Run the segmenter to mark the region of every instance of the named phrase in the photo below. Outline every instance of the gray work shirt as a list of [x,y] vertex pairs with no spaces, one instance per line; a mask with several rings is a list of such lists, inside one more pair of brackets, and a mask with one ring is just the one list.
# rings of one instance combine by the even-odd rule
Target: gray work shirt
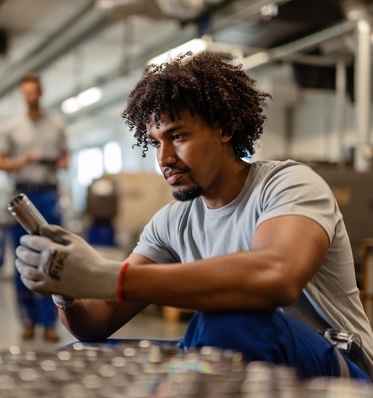
[[36,162],[28,165],[19,170],[10,172],[16,183],[57,184],[57,171],[54,162],[59,160],[61,156],[67,149],[67,142],[65,132],[65,127],[63,119],[57,115],[44,114],[42,118],[35,120],[30,119],[27,115],[23,115],[9,122],[0,133],[0,154],[6,154],[11,158],[16,158],[24,155],[31,150],[38,151],[41,156],[42,162]]

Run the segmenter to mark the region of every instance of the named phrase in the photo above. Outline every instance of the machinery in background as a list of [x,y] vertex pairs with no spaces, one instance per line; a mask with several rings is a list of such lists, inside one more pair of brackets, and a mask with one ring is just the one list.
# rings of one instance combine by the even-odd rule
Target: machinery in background
[[360,173],[350,169],[339,170],[338,168],[314,167],[315,171],[329,184],[335,196],[344,218],[345,223],[350,239],[353,251],[355,262],[358,266],[362,264],[362,254],[360,249],[362,241],[367,238],[373,238],[373,172]]
[[136,244],[140,234],[147,223],[158,210],[173,199],[172,192],[162,175],[154,173],[127,173],[123,172],[116,174],[106,174],[92,182],[88,189],[87,193],[85,214],[88,219],[87,240],[92,244],[102,246],[116,246],[124,249],[126,253],[130,253]]
[[94,180],[88,188],[87,193],[85,212],[89,219],[89,225],[86,232],[87,236],[86,239],[90,244],[102,246],[114,246],[116,245],[113,221],[117,214],[118,208],[117,204],[118,200],[118,196],[115,182],[110,178],[104,176],[95,180]]
[[342,213],[349,236],[353,252],[355,265],[357,282],[359,287],[362,301],[367,315],[373,326],[373,172],[360,173],[351,169],[339,169],[336,167],[320,167],[313,167],[317,173],[322,176],[332,189]]

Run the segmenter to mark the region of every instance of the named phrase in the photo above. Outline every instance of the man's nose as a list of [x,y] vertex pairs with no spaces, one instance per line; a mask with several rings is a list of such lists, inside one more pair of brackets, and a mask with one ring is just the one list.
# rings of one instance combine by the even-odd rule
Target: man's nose
[[175,163],[177,158],[176,153],[172,145],[163,144],[158,148],[157,153],[157,159],[160,167],[165,167],[171,164]]

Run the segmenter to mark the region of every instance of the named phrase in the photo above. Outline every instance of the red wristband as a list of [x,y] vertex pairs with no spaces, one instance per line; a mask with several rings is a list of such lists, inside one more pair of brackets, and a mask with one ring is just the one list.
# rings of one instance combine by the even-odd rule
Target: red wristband
[[118,282],[118,286],[117,297],[118,301],[123,302],[124,300],[123,293],[124,279],[127,268],[129,264],[126,260],[122,266],[120,272]]

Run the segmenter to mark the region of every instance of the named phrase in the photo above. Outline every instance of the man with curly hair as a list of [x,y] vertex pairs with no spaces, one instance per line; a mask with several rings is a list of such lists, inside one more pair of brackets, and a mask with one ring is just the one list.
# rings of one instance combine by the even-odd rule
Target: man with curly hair
[[[182,341],[185,348],[208,346],[239,350],[247,361],[262,361],[293,366],[301,377],[348,375],[369,381],[373,362],[373,338],[371,328],[360,301],[355,276],[350,244],[338,206],[327,184],[310,168],[295,161],[247,161],[255,153],[255,144],[262,134],[265,120],[264,109],[270,96],[256,88],[255,83],[229,55],[204,52],[194,56],[188,53],[161,65],[150,65],[130,96],[123,116],[143,151],[143,157],[154,146],[160,168],[176,199],[155,214],[143,231],[136,247],[124,263],[103,259],[81,238],[59,227],[53,226],[41,227],[41,236],[24,236],[17,250],[17,266],[25,284],[31,289],[43,293],[52,293],[62,321],[72,334],[82,341],[98,341],[109,337],[150,303],[196,310]],[[329,325],[358,334],[363,340],[363,352],[353,361],[334,344],[311,326],[317,309],[328,315]],[[301,308],[302,321],[287,313],[292,308]],[[56,243],[62,237],[68,244]]]

